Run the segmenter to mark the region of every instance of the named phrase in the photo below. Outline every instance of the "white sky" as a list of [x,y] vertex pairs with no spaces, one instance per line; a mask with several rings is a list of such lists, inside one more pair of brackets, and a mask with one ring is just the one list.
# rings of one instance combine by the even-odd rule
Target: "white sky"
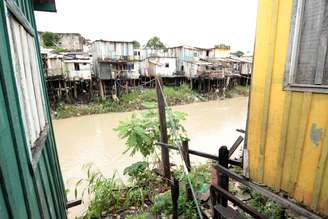
[[74,32],[81,33],[83,36],[92,40],[100,39],[109,40],[123,40],[127,41],[138,40],[143,46],[151,36],[158,36],[167,46],[186,45],[204,47],[212,47],[216,44],[223,43],[231,45],[233,50],[253,51],[255,36],[255,28],[257,9],[257,0],[56,0],[57,13],[36,12],[38,30],[42,31],[63,32]]

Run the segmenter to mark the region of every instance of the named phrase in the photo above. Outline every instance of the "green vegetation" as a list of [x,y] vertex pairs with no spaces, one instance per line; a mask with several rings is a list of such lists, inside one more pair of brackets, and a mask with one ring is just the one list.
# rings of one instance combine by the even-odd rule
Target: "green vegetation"
[[55,47],[55,52],[60,53],[61,52],[63,52],[67,51],[63,48],[57,47],[56,49]]
[[244,52],[243,52],[239,50],[235,52],[232,54],[238,57],[242,57],[244,54]]
[[[120,97],[118,102],[111,100],[95,100],[87,104],[72,104],[60,103],[55,106],[55,117],[58,119],[87,115],[111,112],[124,112],[136,110],[140,110],[147,109],[146,103],[151,102],[156,102],[157,98],[155,89],[132,89],[126,93],[122,93]],[[191,90],[189,86],[185,85],[181,85],[180,87],[164,87],[164,91],[169,106],[179,105],[192,103],[202,101],[206,101],[216,99],[213,95],[209,94],[202,95],[195,91]],[[226,92],[226,98],[230,98],[238,96],[248,96],[249,92],[249,87],[237,86],[232,89],[227,91]]]
[[[160,140],[159,120],[158,116],[157,111],[153,109],[146,110],[148,111],[138,113],[134,113],[130,119],[126,121],[121,121],[119,126],[116,130],[121,138],[126,140],[127,151],[129,151],[131,156],[132,156],[137,152],[141,153],[145,158],[155,153],[156,148],[155,143]],[[186,133],[184,128],[181,124],[182,121],[185,120],[185,114],[178,112],[174,112],[173,113],[171,109],[167,109],[167,123],[168,135],[173,136],[173,130],[176,129],[180,137],[186,138]],[[171,136],[169,143],[173,143],[173,140]],[[172,120],[174,124],[171,123],[170,120]]]
[[219,44],[214,46],[216,47],[214,48],[221,49],[230,49],[230,46],[225,44]]
[[[252,207],[267,217],[273,219],[284,218],[282,214],[281,208],[279,205],[265,197],[259,193],[249,188],[242,185],[236,187],[239,194],[243,195],[244,196],[249,196],[249,199],[246,201],[248,205]],[[249,216],[244,213],[245,217],[250,219],[253,218]]]
[[[118,102],[110,100],[96,100],[91,102],[87,105],[83,104],[69,104],[61,103],[57,104],[55,110],[56,114],[56,118],[65,118],[84,115],[96,114],[110,112],[122,112],[145,109],[147,108],[144,103],[157,101],[157,98],[155,89],[133,89],[127,93],[123,93],[120,98]],[[203,99],[199,94],[193,91],[186,85],[183,85],[179,87],[165,87],[164,90],[169,106],[192,103],[199,101]]]
[[138,41],[134,40],[133,42],[132,40],[133,46],[134,49],[139,49],[141,45],[140,44]]
[[43,42],[43,46],[47,48],[57,48],[57,45],[60,39],[58,35],[58,34],[51,32],[45,32],[41,35]]
[[226,91],[225,97],[228,98],[232,98],[238,96],[248,96],[249,94],[249,86],[241,86],[239,85],[234,87],[230,90]]
[[[148,103],[143,106],[148,109],[142,112],[134,113],[131,118],[120,122],[119,126],[115,129],[123,140],[124,139],[130,156],[140,153],[143,157],[143,161],[137,162],[125,168],[123,173],[127,178],[127,182],[124,183],[114,175],[108,178],[104,177],[100,172],[92,169],[91,166],[87,166],[87,178],[78,182],[75,194],[77,197],[79,186],[84,184],[88,186],[81,192],[82,196],[87,191],[90,205],[82,217],[88,219],[95,218],[114,217],[120,215],[124,215],[128,218],[133,219],[143,219],[149,216],[170,216],[172,213],[172,199],[170,189],[161,176],[157,175],[153,170],[160,165],[157,154],[159,148],[155,146],[155,142],[159,141],[159,119],[155,109],[155,103]],[[192,200],[187,200],[186,195],[186,185],[189,177],[194,189],[198,195],[208,193],[209,185],[212,181],[211,172],[211,163],[201,164],[202,165],[193,166],[192,171],[186,176],[181,166],[171,168],[172,174],[180,183],[180,189],[178,201],[179,216],[182,218],[197,218],[196,206]],[[269,218],[281,218],[281,210],[280,206],[247,187],[230,180],[229,191]],[[169,142],[173,143],[172,132],[174,126],[177,130],[177,138],[182,139],[187,137],[184,127],[181,124],[185,118],[184,114],[167,109],[168,126]],[[241,175],[242,170],[240,167],[234,167],[233,171]],[[252,218],[245,213],[241,211],[245,218]],[[204,205],[209,205],[206,201]]]
[[[80,193],[83,195],[87,189],[89,198],[89,207],[82,218],[99,218],[103,216],[113,216],[126,211],[132,214],[143,213],[135,218],[143,218],[143,214],[146,209],[149,213],[151,208],[154,213],[162,209],[162,204],[154,204],[154,209],[147,206],[155,201],[158,194],[168,191],[167,185],[163,183],[163,179],[157,175],[152,171],[151,164],[146,161],[139,161],[124,169],[124,173],[128,178],[128,184],[124,184],[114,176],[110,178],[106,178],[98,171],[94,171],[88,165],[87,172],[87,178],[78,181],[75,193],[77,197],[79,185],[87,184],[87,188]],[[129,120],[122,122],[116,130],[122,139],[126,139],[127,151],[130,151],[130,156],[133,156],[136,152],[140,152],[146,160],[150,156],[156,154],[155,142],[159,140],[159,121],[158,116],[152,108],[146,111],[135,114]],[[171,130],[173,126],[178,128],[181,137],[185,136],[184,129],[181,125],[181,121],[184,119],[184,115],[180,113],[172,111],[168,109],[167,114],[168,119],[173,122],[168,123],[168,129]],[[154,104],[148,102],[147,107],[154,107]],[[152,165],[155,166],[159,163],[155,161]],[[184,200],[181,204],[187,203]],[[182,206],[181,209],[187,209]],[[180,169],[180,174],[183,172]]]
[[156,49],[165,49],[166,47],[164,43],[162,42],[161,41],[159,37],[155,36],[150,39],[148,41],[145,47],[147,48]]

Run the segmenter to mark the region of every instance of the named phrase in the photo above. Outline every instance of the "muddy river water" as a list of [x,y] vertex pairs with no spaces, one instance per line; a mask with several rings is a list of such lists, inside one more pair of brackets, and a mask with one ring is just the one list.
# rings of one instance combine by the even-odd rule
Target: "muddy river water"
[[[74,190],[75,182],[85,176],[85,171],[82,170],[83,165],[91,163],[105,175],[109,176],[116,172],[121,175],[125,167],[141,159],[140,155],[132,158],[127,154],[122,154],[126,150],[124,143],[113,129],[117,127],[120,121],[129,118],[133,112],[127,112],[125,113],[110,113],[63,119],[54,121],[54,127],[60,163],[65,184],[67,189]],[[235,98],[218,101],[203,102],[173,107],[174,110],[187,113],[187,118],[184,124],[190,139],[189,146],[190,148],[208,153],[217,154],[219,145],[232,145],[234,141],[240,134],[235,129],[245,129],[246,123],[248,98],[244,97]],[[191,156],[192,162],[202,161],[197,158]],[[72,198],[72,191],[67,197]],[[73,214],[80,210],[75,209]]]

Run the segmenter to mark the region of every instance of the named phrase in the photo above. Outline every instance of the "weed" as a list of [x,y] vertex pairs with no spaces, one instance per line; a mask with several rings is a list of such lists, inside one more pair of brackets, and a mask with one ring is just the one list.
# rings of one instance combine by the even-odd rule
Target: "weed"
[[[156,147],[155,142],[159,141],[160,137],[159,123],[159,119],[158,115],[156,111],[152,109],[148,109],[148,110],[144,112],[134,113],[130,119],[125,121],[121,121],[117,129],[113,129],[119,133],[120,138],[126,139],[126,144],[127,148],[126,152],[129,151],[132,157],[136,152],[140,152],[144,157],[147,157],[154,154]],[[174,112],[167,108],[167,120],[171,121],[175,124],[168,122],[168,134],[173,136],[173,129],[177,130],[179,135],[183,137],[186,136],[184,127],[180,124],[185,118],[185,113]],[[170,141],[172,144],[172,137]]]

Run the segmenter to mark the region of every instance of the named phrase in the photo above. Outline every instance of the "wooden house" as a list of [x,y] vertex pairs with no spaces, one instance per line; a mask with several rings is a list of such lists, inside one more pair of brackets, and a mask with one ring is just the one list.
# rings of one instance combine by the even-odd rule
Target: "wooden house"
[[285,192],[297,201],[314,211],[327,216],[328,212],[328,69],[327,61],[328,29],[328,1],[322,0],[259,0],[255,51],[247,131],[247,145],[248,161],[245,169],[251,180],[267,185],[279,192]]
[[159,76],[164,78],[169,77],[176,77],[177,71],[177,59],[174,57],[150,57],[145,60],[147,63],[147,67],[148,65],[147,71],[149,76],[154,77]]
[[111,41],[97,40],[92,44],[92,48],[93,64],[94,72],[99,79],[102,80],[116,79],[117,78],[124,77],[128,79],[137,78],[139,77],[139,72],[138,68],[135,68],[135,62],[139,62],[139,60],[135,60],[134,57],[133,42],[117,41]]
[[66,218],[66,197],[57,155],[48,102],[45,88],[45,84],[34,14],[34,10],[49,11],[55,11],[55,0],[0,0],[0,7],[0,125],[0,219],[48,218],[61,219]]

